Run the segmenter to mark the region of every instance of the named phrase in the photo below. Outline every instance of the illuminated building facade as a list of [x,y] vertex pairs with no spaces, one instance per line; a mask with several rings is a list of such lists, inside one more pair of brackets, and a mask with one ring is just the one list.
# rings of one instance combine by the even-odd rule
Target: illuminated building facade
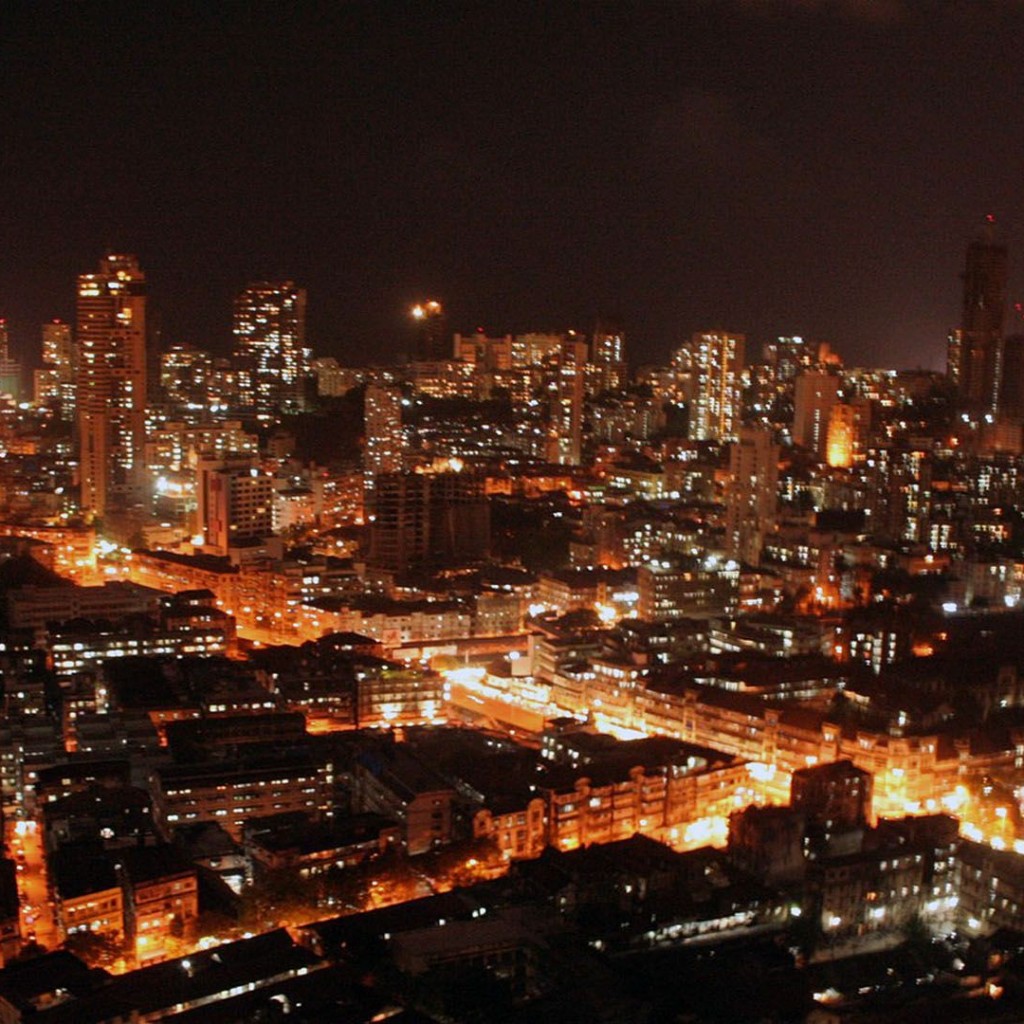
[[168,836],[180,826],[205,821],[216,822],[238,842],[242,839],[245,823],[248,819],[292,811],[302,812],[311,819],[318,819],[330,805],[333,788],[330,782],[331,772],[327,766],[298,757],[267,766],[249,766],[237,763],[187,764],[160,767],[153,772],[150,781],[155,821]]
[[693,559],[678,559],[671,561],[652,562],[639,568],[637,572],[638,609],[640,619],[650,622],[666,622],[682,618],[704,618],[730,612],[735,609],[738,592],[738,566],[731,562],[713,565],[700,563]]
[[453,809],[456,793],[442,776],[402,744],[393,744],[357,758],[354,774],[356,804],[362,809],[384,815],[400,823],[403,847],[411,855],[424,853],[453,841]]
[[741,383],[740,372],[744,364],[745,335],[718,331],[693,334],[689,350],[693,387],[689,432],[690,439],[698,440],[729,441],[736,437],[739,428],[741,408]]
[[365,434],[364,466],[368,487],[372,487],[374,479],[382,474],[401,472],[406,444],[405,432],[402,422],[402,392],[398,387],[372,384],[366,388],[364,412]]
[[75,382],[76,356],[73,342],[71,325],[57,319],[42,325],[42,347],[41,354],[43,367],[34,372],[34,399],[37,404],[61,403],[63,419],[74,419],[76,386]]
[[80,503],[83,512],[96,516],[138,505],[143,499],[145,484],[144,460],[146,383],[146,282],[135,256],[110,253],[101,260],[97,273],[79,276],[77,288],[77,334],[79,353],[77,396],[81,490]]
[[819,347],[817,343],[807,341],[798,335],[779,338],[765,346],[765,356],[775,382],[781,385],[792,382],[799,374],[819,363]]
[[793,443],[816,452],[820,456],[825,457],[829,423],[832,410],[840,401],[840,377],[831,374],[816,371],[801,374],[796,378],[794,398]]
[[209,387],[214,370],[214,361],[210,353],[185,345],[175,345],[160,355],[160,384],[166,400],[177,406],[190,406],[196,409],[207,410],[211,404]]
[[273,531],[273,479],[253,466],[251,458],[222,460],[204,460],[199,463],[197,478],[198,519],[204,547],[209,553],[226,554],[232,545],[238,542],[269,536]]
[[547,461],[557,465],[579,465],[582,460],[582,434],[588,346],[579,336],[571,333],[562,341],[554,379],[551,386],[547,435]]
[[621,327],[609,321],[598,321],[591,342],[588,381],[588,393],[595,394],[606,391],[619,391],[627,385],[627,374],[625,338]]
[[294,410],[301,408],[304,383],[307,371],[305,345],[306,291],[290,281],[252,283],[235,299],[234,320],[235,353],[239,368],[239,397],[242,405],[253,409],[260,415],[269,416],[279,410]]
[[774,444],[769,431],[744,427],[730,450],[730,469],[726,500],[726,549],[729,554],[750,565],[758,565],[765,536],[771,533],[775,525],[777,508],[779,446]]
[[453,344],[455,358],[462,362],[467,362],[484,371],[509,371],[512,367],[513,338],[510,334],[493,339],[480,330],[469,335],[455,334]]
[[858,409],[853,405],[844,403],[836,403],[829,414],[826,448],[826,461],[831,468],[849,469],[853,464],[857,435]]
[[126,939],[135,944],[135,952],[140,962],[165,957],[167,942],[173,935],[191,937],[198,916],[197,871],[173,846],[155,846],[128,848],[118,855],[116,866],[124,893],[124,915]]

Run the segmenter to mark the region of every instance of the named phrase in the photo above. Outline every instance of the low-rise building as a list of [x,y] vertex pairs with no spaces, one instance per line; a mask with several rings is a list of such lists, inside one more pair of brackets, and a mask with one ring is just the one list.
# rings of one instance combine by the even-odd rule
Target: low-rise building
[[196,869],[173,846],[128,847],[118,854],[115,865],[124,893],[125,926],[126,940],[134,945],[135,954],[140,962],[166,956],[167,943],[170,938],[186,939],[191,937],[198,914],[197,881]]
[[330,804],[333,789],[332,772],[326,763],[308,757],[288,756],[259,762],[221,762],[158,767],[150,775],[150,786],[157,825],[165,835],[171,835],[179,825],[207,821],[219,823],[236,841],[242,838],[245,820],[285,811],[300,811],[314,818],[319,817]]
[[121,942],[125,929],[123,892],[112,862],[99,846],[91,844],[69,844],[57,851],[48,859],[48,863],[55,902],[58,927],[66,937],[81,932],[90,932],[104,935]]

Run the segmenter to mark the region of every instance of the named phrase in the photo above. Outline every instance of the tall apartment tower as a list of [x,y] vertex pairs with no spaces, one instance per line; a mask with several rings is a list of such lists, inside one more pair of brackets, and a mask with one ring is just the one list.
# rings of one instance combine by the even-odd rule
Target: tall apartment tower
[[240,399],[243,405],[253,408],[259,415],[270,416],[280,410],[293,411],[301,406],[306,369],[305,334],[306,292],[291,281],[251,283],[235,300],[233,329],[238,366]]
[[800,373],[795,379],[794,398],[793,443],[812,450],[822,457],[826,456],[829,421],[833,409],[840,401],[840,378],[832,374],[816,371]]
[[11,357],[9,346],[9,338],[6,321],[0,318],[0,393],[9,395],[18,400],[21,396],[21,380],[22,368],[20,362]]
[[744,362],[745,335],[720,331],[693,334],[690,347],[690,362],[693,379],[693,400],[691,406],[689,434],[692,440],[730,441],[736,437],[739,429],[741,409],[741,388],[740,373]]
[[77,390],[81,492],[80,504],[83,512],[98,516],[126,509],[143,501],[146,476],[144,463],[146,372],[146,282],[135,256],[111,253],[102,258],[97,273],[78,276],[76,334],[79,350]]
[[368,486],[372,488],[373,480],[380,475],[401,472],[405,447],[405,433],[402,421],[402,393],[399,387],[371,384],[366,389],[364,401],[364,470]]
[[777,506],[779,446],[773,442],[771,433],[766,430],[743,428],[730,450],[730,472],[726,498],[726,530],[725,545],[729,554],[750,565],[758,565],[765,536],[773,530],[776,522]]
[[55,319],[42,325],[41,336],[41,358],[43,366],[34,372],[34,399],[37,404],[60,402],[64,419],[73,418],[75,399],[76,355],[73,342],[71,325]]
[[959,407],[971,415],[995,414],[997,410],[1001,377],[1001,351],[1005,316],[1007,277],[1007,248],[993,240],[992,222],[990,218],[985,238],[973,240],[967,248],[965,271],[963,277],[963,305],[959,340],[958,391]]
[[627,370],[624,332],[619,325],[609,320],[598,320],[591,342],[590,365],[592,384],[590,390],[594,393],[602,391],[618,391],[627,385]]
[[588,346],[581,336],[571,332],[562,341],[551,387],[548,414],[546,456],[549,462],[559,465],[579,465],[582,461],[582,436],[586,372],[587,368]]

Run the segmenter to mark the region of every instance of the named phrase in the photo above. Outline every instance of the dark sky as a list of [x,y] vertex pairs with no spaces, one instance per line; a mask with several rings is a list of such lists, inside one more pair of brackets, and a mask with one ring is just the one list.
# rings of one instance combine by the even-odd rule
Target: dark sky
[[747,332],[758,344],[775,333],[799,333],[832,341],[851,364],[942,366],[946,328],[957,321],[963,248],[991,211],[1011,251],[1012,298],[1024,297],[1019,268],[1024,247],[1024,4],[1010,0],[698,0],[657,3],[401,3],[52,5],[9,1],[0,8],[0,310],[12,323],[18,349],[35,351],[42,319],[73,314],[73,281],[109,247],[138,252],[163,318],[165,340],[226,347],[232,294],[250,278],[288,276],[309,287],[310,340],[317,350],[353,362],[388,361],[405,346],[405,308],[423,296],[444,300],[455,329],[510,330],[588,328],[600,310],[624,320],[633,360],[662,361],[692,330],[714,326]]

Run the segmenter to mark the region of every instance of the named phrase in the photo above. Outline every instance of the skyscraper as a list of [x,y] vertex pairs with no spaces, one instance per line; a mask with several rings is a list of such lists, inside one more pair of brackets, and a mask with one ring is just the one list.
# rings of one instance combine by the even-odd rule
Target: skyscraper
[[960,409],[972,415],[980,416],[996,414],[1001,373],[1001,352],[1005,313],[1007,277],[1007,251],[1005,246],[994,242],[990,218],[985,237],[976,239],[968,246],[964,273],[963,304],[960,337],[958,395]]
[[305,335],[306,292],[290,281],[252,283],[235,299],[233,332],[235,337],[235,352],[239,370],[240,402],[265,417],[281,410],[294,410],[300,407],[306,370]]
[[146,281],[135,256],[111,253],[102,258],[97,273],[79,276],[77,288],[77,335],[79,347],[79,367],[77,389],[81,490],[80,506],[85,513],[100,516],[112,511],[122,511],[144,500],[144,461],[146,374]]
[[690,416],[689,432],[691,439],[725,441],[735,438],[739,429],[741,406],[740,372],[744,361],[745,335],[720,331],[693,334],[690,347],[690,358],[694,392]]

